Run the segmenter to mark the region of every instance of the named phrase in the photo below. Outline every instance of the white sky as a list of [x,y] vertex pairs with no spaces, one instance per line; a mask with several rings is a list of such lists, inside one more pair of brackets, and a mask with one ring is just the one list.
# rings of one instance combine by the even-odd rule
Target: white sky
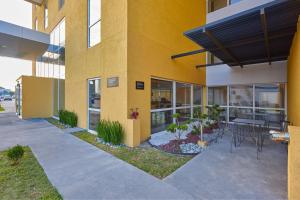
[[[26,2],[23,0],[0,0],[0,20],[19,25],[28,28],[32,28],[31,13],[31,4]],[[24,75],[31,75],[31,61],[28,61],[17,59],[2,57],[0,55],[0,86],[10,89],[14,90],[15,81],[19,76]]]

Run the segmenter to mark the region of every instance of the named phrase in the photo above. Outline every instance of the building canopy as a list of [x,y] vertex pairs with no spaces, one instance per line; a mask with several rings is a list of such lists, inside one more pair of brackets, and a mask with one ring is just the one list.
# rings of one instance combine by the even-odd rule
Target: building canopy
[[294,35],[297,30],[297,24],[300,11],[300,0],[277,0],[272,2],[228,17],[185,32],[184,35],[199,45],[204,49],[171,56],[174,59],[180,57],[208,51],[221,60],[223,62],[217,63],[200,65],[196,67],[204,67],[219,64],[226,64],[230,66],[241,66],[260,63],[287,60]]
[[28,60],[35,60],[39,56],[43,55],[48,48],[50,43],[50,35],[43,33],[6,22],[0,20],[0,56],[16,58]]

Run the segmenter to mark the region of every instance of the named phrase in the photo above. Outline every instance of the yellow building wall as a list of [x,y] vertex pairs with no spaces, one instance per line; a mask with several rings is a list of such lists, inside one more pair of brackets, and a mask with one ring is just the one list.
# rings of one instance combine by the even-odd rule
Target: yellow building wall
[[[150,136],[151,128],[151,77],[167,79],[190,83],[195,83],[205,85],[206,81],[205,76],[205,69],[195,69],[196,65],[205,63],[205,54],[191,56],[174,60],[170,58],[172,55],[201,48],[196,45],[182,34],[186,31],[199,26],[205,24],[206,6],[205,0],[153,0],[149,1],[141,0],[128,0],[128,79],[128,115],[129,117],[131,108],[138,108],[139,112],[139,117],[141,125],[141,140],[145,140]],[[143,81],[145,84],[145,90],[136,90],[135,85],[136,81]]]
[[22,117],[23,119],[34,118],[47,118],[52,116],[53,110],[53,79],[47,78],[43,78],[28,76],[23,76],[21,77],[22,87]]
[[292,126],[289,127],[290,139],[290,143],[288,149],[288,199],[291,200],[295,200],[300,199],[300,144],[300,127]]
[[290,52],[290,55],[288,61],[288,81],[287,85],[288,99],[288,120],[293,124],[289,128],[290,137],[290,141],[288,155],[288,199],[292,200],[296,199],[300,199],[300,99],[300,85],[299,83],[300,71],[300,21],[299,19],[298,22],[297,31],[294,38]]
[[[65,17],[66,27],[66,50],[65,61],[66,68],[65,91],[65,109],[78,113],[78,127],[88,128],[88,84],[87,80],[91,78],[101,78],[101,118],[119,121],[124,127],[127,133],[125,143],[130,146],[135,146],[137,139],[144,140],[150,136],[150,103],[151,99],[150,82],[152,76],[191,83],[205,84],[205,69],[196,70],[195,66],[205,62],[205,54],[171,61],[171,55],[188,51],[199,49],[194,43],[183,36],[183,32],[205,23],[205,0],[153,0],[149,1],[141,0],[102,0],[101,21],[101,43],[88,49],[88,4],[88,0],[66,1],[62,9],[58,11],[58,1],[48,0],[49,18],[49,27],[44,30],[44,6],[33,8],[33,21],[38,18],[38,30],[48,33]],[[139,108],[140,116],[139,124],[129,119],[130,108]],[[119,77],[119,87],[107,88],[107,79],[111,77]],[[135,81],[145,81],[145,90],[135,90]]]
[[298,30],[294,37],[293,43],[290,51],[290,55],[288,61],[288,81],[287,85],[288,103],[288,120],[295,126],[300,126],[300,82],[299,84],[300,76],[300,23],[298,20]]

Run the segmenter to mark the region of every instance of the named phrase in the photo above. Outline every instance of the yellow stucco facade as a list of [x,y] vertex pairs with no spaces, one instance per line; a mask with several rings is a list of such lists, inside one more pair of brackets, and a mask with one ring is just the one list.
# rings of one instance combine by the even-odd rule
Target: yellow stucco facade
[[295,35],[294,38],[292,46],[290,51],[290,55],[288,61],[288,82],[287,86],[288,94],[288,120],[295,126],[300,126],[300,92],[299,94],[300,88],[299,80],[300,74],[300,43],[300,23],[298,20],[298,30]]
[[22,116],[21,114],[22,119],[35,118],[47,118],[53,116],[53,84],[55,79],[29,76],[21,76],[17,81],[21,83],[22,87],[22,95],[21,93],[22,101]]
[[[78,116],[78,126],[84,128],[88,127],[88,89],[87,80],[91,78],[101,78],[101,118],[119,121],[124,127],[126,132],[125,143],[130,146],[135,146],[150,137],[151,83],[151,77],[156,77],[183,82],[205,85],[205,69],[197,70],[195,65],[205,63],[205,55],[192,56],[178,60],[171,60],[171,55],[200,48],[183,36],[183,32],[195,27],[205,24],[206,4],[205,0],[154,0],[150,1],[140,0],[101,0],[101,42],[92,48],[88,48],[88,0],[65,1],[65,5],[59,10],[58,1],[48,0],[49,20],[49,26],[44,30],[44,5],[33,7],[33,22],[38,19],[38,30],[49,33],[64,17],[66,25],[66,47],[65,64],[66,68],[65,91],[65,109],[76,112]],[[119,87],[107,88],[107,80],[111,77],[119,77]],[[139,108],[139,120],[132,122],[130,115],[130,108]],[[145,90],[136,90],[135,85],[136,81],[143,81],[145,85]],[[33,64],[33,72],[35,72],[35,64]]]
[[298,20],[297,32],[296,32],[290,52],[290,55],[288,61],[288,82],[287,86],[288,94],[288,119],[293,126],[289,127],[290,138],[290,142],[288,152],[288,199],[292,200],[296,199],[300,199],[300,144],[299,146],[300,140],[300,92],[299,94],[300,88],[299,80],[300,74],[300,21]]

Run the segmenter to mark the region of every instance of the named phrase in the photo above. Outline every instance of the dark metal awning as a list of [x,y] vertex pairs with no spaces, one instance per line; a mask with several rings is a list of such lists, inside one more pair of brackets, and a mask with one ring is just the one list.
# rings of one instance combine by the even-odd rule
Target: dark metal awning
[[196,67],[204,67],[212,65],[225,64],[232,66],[240,66],[259,63],[287,60],[294,35],[297,30],[297,24],[300,11],[300,0],[277,0],[272,2],[223,19],[186,32],[183,34],[202,47],[203,49],[198,50],[172,56],[172,59],[204,52],[208,51],[223,61],[221,63],[200,65]]

